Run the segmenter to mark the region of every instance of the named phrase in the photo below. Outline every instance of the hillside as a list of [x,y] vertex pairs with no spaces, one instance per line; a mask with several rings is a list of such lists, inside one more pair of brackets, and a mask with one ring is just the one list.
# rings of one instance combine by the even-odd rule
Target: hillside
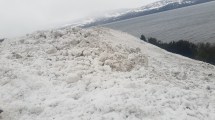
[[205,42],[215,43],[215,25],[214,21],[215,17],[215,14],[213,14],[215,11],[215,2],[207,2],[209,3],[200,4],[188,7],[173,10],[149,15],[127,20],[115,22],[108,24],[102,26],[125,32],[126,32],[130,34],[139,38],[142,34],[146,35],[148,37],[154,37],[164,42],[168,42],[182,40],[186,40],[194,43]]
[[81,119],[86,120],[108,120],[112,119],[119,120],[171,120],[169,119],[180,120],[190,119],[197,120],[211,120],[215,118],[215,66],[190,59],[167,52],[159,48],[138,39],[125,33],[105,28],[93,28],[89,29],[67,28],[54,30],[46,31],[40,31],[20,38],[5,40],[0,43],[0,109],[4,111],[0,115],[0,119],[5,120],[77,120]]

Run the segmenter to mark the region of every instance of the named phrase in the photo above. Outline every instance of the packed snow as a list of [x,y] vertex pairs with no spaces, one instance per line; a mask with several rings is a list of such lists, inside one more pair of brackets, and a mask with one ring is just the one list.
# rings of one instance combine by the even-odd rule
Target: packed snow
[[41,31],[19,38],[3,40],[0,44],[0,110],[2,110],[0,114],[0,119],[5,120],[215,120],[215,67],[212,65],[173,54],[142,41],[125,33],[105,28],[92,28],[88,29],[72,28],[66,28],[47,31]]

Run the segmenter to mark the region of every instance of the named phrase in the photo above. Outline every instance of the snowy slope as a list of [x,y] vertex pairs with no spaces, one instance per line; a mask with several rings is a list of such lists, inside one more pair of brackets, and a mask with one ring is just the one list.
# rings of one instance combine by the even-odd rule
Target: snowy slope
[[148,10],[160,8],[169,4],[177,3],[182,4],[188,4],[193,2],[193,0],[161,0],[147,5],[145,6],[141,6],[143,7],[139,8],[139,10],[144,11],[144,10]]
[[3,41],[0,45],[0,107],[4,112],[0,114],[2,120],[127,120],[168,120],[172,119],[177,120],[213,120],[215,117],[215,67],[205,63],[193,60],[167,52],[154,46],[139,40],[134,37],[124,33],[104,28],[79,29],[77,28],[65,28],[58,30],[42,31],[31,34],[24,37]]

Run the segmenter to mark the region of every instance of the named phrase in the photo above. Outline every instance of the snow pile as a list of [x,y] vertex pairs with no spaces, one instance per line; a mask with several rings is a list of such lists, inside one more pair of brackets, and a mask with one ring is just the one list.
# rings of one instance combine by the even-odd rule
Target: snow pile
[[9,120],[77,120],[81,119],[86,120],[107,120],[111,119],[122,120],[126,119],[131,120],[151,119],[155,120],[170,119],[213,119],[215,115],[215,70],[214,66],[204,63],[192,60],[176,55],[172,54],[141,41],[127,34],[112,30],[103,28],[82,29],[76,28],[66,28],[62,29],[37,32],[24,37],[11,40],[6,40],[0,43],[0,109],[4,111],[0,115],[0,119]]

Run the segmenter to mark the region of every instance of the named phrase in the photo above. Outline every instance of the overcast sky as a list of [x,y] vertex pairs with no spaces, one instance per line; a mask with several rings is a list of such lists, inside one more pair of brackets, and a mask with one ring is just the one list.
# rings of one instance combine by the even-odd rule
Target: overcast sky
[[13,37],[18,36],[37,30],[56,27],[62,25],[71,23],[73,21],[88,17],[92,15],[98,15],[108,11],[124,8],[134,8],[139,7],[144,5],[159,0],[0,0],[0,38],[5,37]]

